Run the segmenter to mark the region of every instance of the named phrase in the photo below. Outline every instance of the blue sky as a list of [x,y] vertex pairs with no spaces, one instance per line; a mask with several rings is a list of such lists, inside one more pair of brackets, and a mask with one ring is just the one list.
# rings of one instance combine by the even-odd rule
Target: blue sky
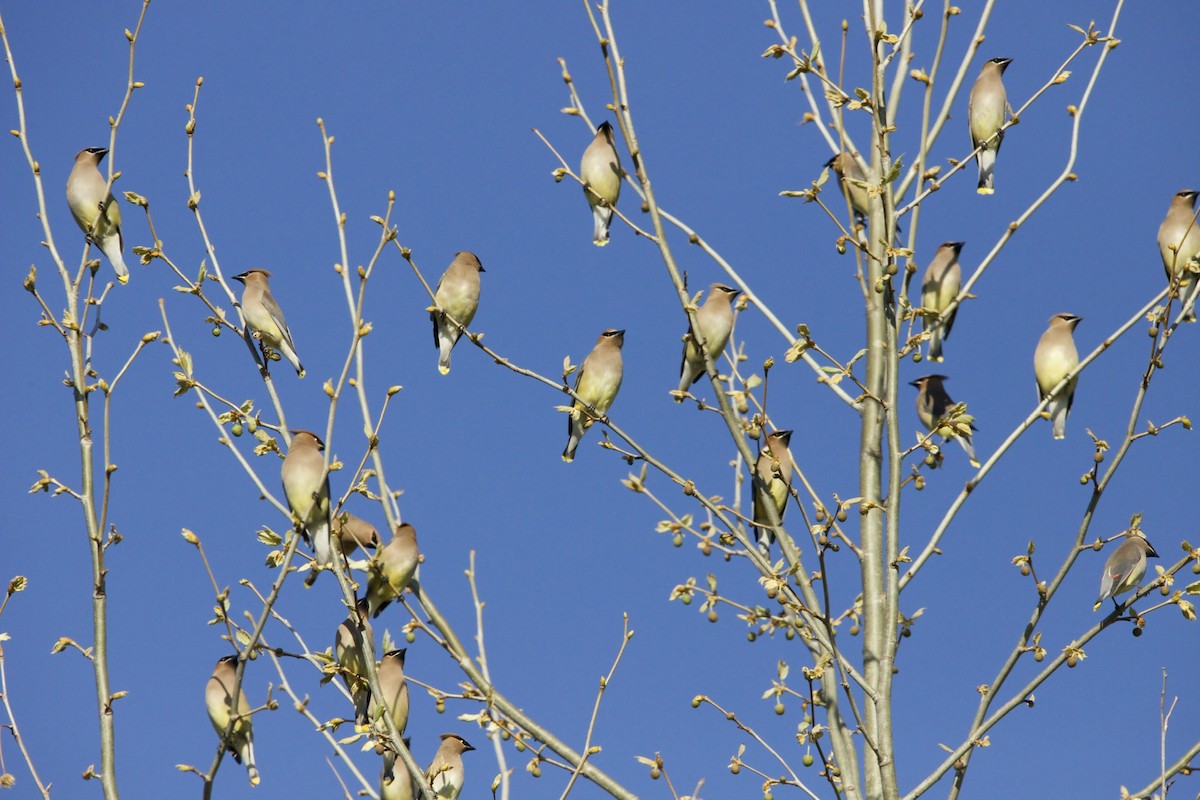
[[[477,252],[487,270],[475,327],[501,355],[556,379],[565,355],[578,364],[604,328],[626,328],[625,381],[611,418],[707,493],[733,499],[733,450],[720,419],[671,402],[685,321],[656,250],[617,223],[608,248],[592,247],[590,216],[578,186],[551,179],[558,162],[530,130],[539,128],[575,168],[590,133],[559,110],[570,103],[555,58],[564,57],[594,121],[605,119],[608,81],[582,4],[538,3],[523,15],[502,4],[152,4],[137,52],[137,91],[117,141],[118,188],[147,196],[166,252],[192,275],[206,254],[187,204],[185,107],[202,75],[194,158],[202,211],[226,275],[267,267],[309,376],[274,371],[291,426],[324,430],[328,402],[320,387],[342,367],[350,331],[334,263],[340,259],[316,118],[334,135],[334,172],[354,266],[370,259],[391,189],[399,238],[433,282],[459,249]],[[764,602],[748,564],[705,557],[653,531],[664,513],[619,485],[630,469],[589,433],[572,465],[563,465],[563,398],[459,343],[449,378],[437,374],[423,290],[394,250],[383,255],[366,302],[368,387],[376,410],[386,387],[399,383],[380,441],[403,514],[421,533],[423,582],[466,640],[475,619],[464,571],[474,550],[492,673],[505,695],[574,746],[581,747],[598,680],[617,652],[626,611],[636,632],[599,713],[596,763],[643,797],[668,796],[633,758],[661,753],[680,794],[704,780],[701,796],[757,796],[758,779],[726,769],[741,742],[749,762],[774,775],[780,768],[712,709],[692,710],[691,697],[708,693],[799,762],[796,702],[779,718],[762,699],[782,658],[797,676],[806,651],[781,637],[752,643],[728,607],[716,626],[667,596],[676,584],[713,572],[730,598]],[[865,340],[854,260],[835,251],[836,229],[817,207],[777,195],[808,186],[832,153],[802,115],[809,109],[786,63],[759,57],[775,41],[765,4],[618,3],[613,11],[644,157],[662,207],[686,220],[729,260],[789,327],[805,322],[821,345],[848,360]],[[983,458],[1034,408],[1032,352],[1049,316],[1064,310],[1084,316],[1076,340],[1087,353],[1162,288],[1155,233],[1173,193],[1198,184],[1189,63],[1200,7],[1179,3],[1127,6],[1085,117],[1076,174],[1004,248],[960,313],[940,369],[977,419],[976,449]],[[191,398],[175,398],[170,349],[157,343],[140,356],[114,398],[112,519],[125,539],[109,553],[112,684],[130,694],[117,705],[119,783],[128,798],[201,791],[175,764],[209,765],[215,742],[201,698],[214,661],[229,650],[209,620],[213,592],[182,527],[200,535],[237,612],[257,606],[239,579],[270,583],[256,529],[287,523],[254,489]],[[1010,562],[1035,540],[1040,575],[1054,572],[1070,546],[1091,493],[1078,480],[1092,464],[1091,432],[1117,445],[1151,344],[1142,323],[1083,374],[1063,442],[1039,422],[975,491],[931,563],[901,598],[901,612],[926,611],[901,647],[895,720],[901,788],[910,788],[963,737],[976,703],[1029,618],[1035,593]],[[8,447],[0,487],[11,516],[0,581],[22,573],[31,581],[0,618],[10,699],[39,771],[61,797],[82,794],[78,774],[99,760],[91,669],[77,653],[49,654],[59,636],[90,642],[90,570],[78,507],[65,497],[26,494],[41,468],[74,485],[79,466],[63,348],[20,283],[31,264],[57,310],[34,189],[16,138],[0,150],[0,241],[9,264],[0,323],[8,348]],[[1171,609],[1153,616],[1140,639],[1118,625],[1087,647],[1088,659],[1037,690],[1037,703],[994,728],[968,773],[965,798],[1011,798],[1014,782],[1039,796],[1110,797],[1146,784],[1157,769],[1161,671],[1180,702],[1168,734],[1167,762],[1200,737],[1197,628]],[[56,244],[71,264],[82,248],[62,192],[76,150],[106,144],[128,70],[126,38],[140,4],[7,3],[1,10],[23,83],[31,146],[41,165]],[[943,240],[962,240],[968,273],[1067,162],[1071,117],[1099,51],[1095,47],[1009,131],[998,161],[995,196],[977,197],[972,166],[928,199],[916,235],[920,265]],[[158,299],[201,378],[226,396],[269,408],[258,374],[236,336],[212,337],[203,311],[162,264],[134,265],[129,247],[152,242],[143,214],[124,205],[126,252],[134,278],[109,294],[93,359],[102,375],[115,375],[143,333],[163,328]],[[781,364],[786,344],[753,309],[737,321],[748,371],[772,355],[771,411],[823,498],[857,496],[858,419],[802,366]],[[1115,535],[1137,511],[1165,566],[1195,539],[1195,436],[1177,427],[1136,443],[1099,507],[1089,538]],[[987,57],[1013,57],[1004,81],[1015,106],[1045,82],[1080,39],[1067,24],[1108,26],[1112,4],[1072,2],[998,9],[967,83]],[[281,709],[254,718],[263,797],[336,795],[327,746],[279,694]],[[457,731],[480,749],[468,756],[468,797],[483,797],[498,767],[480,731],[454,717],[475,707],[451,702],[444,716],[418,691],[409,728],[417,761],[428,764],[440,732]],[[1195,325],[1174,339],[1137,424],[1199,414]],[[1084,553],[1043,622],[1043,645],[1053,654],[1100,619],[1091,609],[1104,554]],[[918,550],[971,473],[954,446],[921,493],[905,489],[901,538]],[[281,608],[312,648],[326,648],[345,612],[329,579],[307,591],[290,579]],[[832,63],[843,16],[851,27],[847,85],[865,84],[858,4],[813,8]],[[452,690],[462,674],[429,640],[419,638],[407,655],[413,677]],[[348,704],[312,670],[292,662],[288,676],[322,718],[348,714]],[[964,92],[932,156],[940,164],[968,153]],[[566,777],[548,768],[536,784],[523,770],[527,755],[507,751],[520,796],[557,796]],[[331,448],[350,464],[363,447],[355,403],[344,403]],[[697,290],[724,275],[678,235],[674,252]],[[912,161],[919,94],[909,81],[893,153]],[[829,569],[836,607],[853,599],[858,568],[845,548]],[[979,7],[965,3],[947,42],[955,64],[971,36]],[[929,365],[901,365],[903,442],[918,428],[908,383]],[[937,13],[918,24],[913,68],[930,66]],[[246,692],[258,704],[278,677],[263,660],[249,667]],[[217,780],[220,797],[251,796],[243,773],[227,760]],[[648,486],[679,512],[698,512],[666,479],[652,475]],[[11,747],[4,758],[25,797],[32,784]],[[252,463],[275,492],[279,465],[271,456]],[[9,90],[0,105],[5,130],[19,126]],[[383,526],[382,514],[357,497],[349,509]],[[382,620],[395,634],[405,618],[392,608]],[[785,8],[789,33],[803,33],[798,13]],[[641,223],[628,187],[619,207]],[[865,142],[866,119],[852,118],[852,133]],[[295,649],[276,625],[267,640]],[[801,775],[825,797],[814,769]],[[1035,673],[1027,662],[1007,688]],[[373,777],[376,757],[357,759]]]

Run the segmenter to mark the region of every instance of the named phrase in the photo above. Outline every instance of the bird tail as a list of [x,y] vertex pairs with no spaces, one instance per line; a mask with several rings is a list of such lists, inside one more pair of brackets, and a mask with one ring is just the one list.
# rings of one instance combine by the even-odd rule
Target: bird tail
[[245,764],[247,770],[249,781],[252,786],[256,786],[261,782],[261,777],[255,762],[253,746],[253,741],[248,734],[241,750],[241,759]]
[[774,539],[774,535],[771,529],[766,527],[761,527],[757,529],[757,543],[759,551],[764,558],[769,560],[770,556],[770,548]]
[[322,570],[320,566],[314,563],[309,573],[304,582],[305,587],[309,588],[314,584]]
[[978,466],[978,464],[972,442],[969,437],[960,435],[956,438],[968,456],[973,466]]
[[365,688],[354,691],[356,732],[363,732],[369,729],[369,706],[371,695],[369,688]]
[[111,263],[119,282],[123,285],[128,283],[130,274],[128,268],[123,259],[119,236],[113,235],[102,240],[99,244],[101,250]]
[[1068,411],[1066,402],[1057,400],[1052,403],[1052,407],[1053,436],[1055,440],[1060,440],[1065,438],[1065,425]]
[[943,361],[942,349],[943,337],[943,327],[939,324],[932,330],[928,348],[928,357],[933,361],[940,363]]
[[697,382],[704,369],[703,363],[700,366],[699,371],[693,372],[692,366],[685,357],[682,368],[682,372],[678,388],[678,394],[674,395],[676,403],[681,403],[685,400],[684,396],[692,385]]
[[1196,305],[1200,303],[1200,276],[1193,275],[1191,278],[1190,286],[1186,283],[1182,283],[1179,295],[1182,301],[1185,305],[1194,299],[1196,301],[1183,317],[1183,322],[1197,322],[1196,309]]
[[593,207],[594,223],[594,244],[601,247],[606,246],[609,241],[609,231],[613,212],[611,208],[607,206],[597,205]]
[[988,148],[980,151],[977,156],[979,172],[979,181],[977,191],[978,194],[989,195],[994,193],[994,183],[993,176],[996,153],[995,149]]
[[326,519],[318,525],[312,533],[312,542],[314,550],[314,556],[317,563],[325,567],[331,567],[333,563],[333,552],[329,522]]
[[394,770],[395,758],[395,753],[390,749],[385,751],[383,758],[384,763],[383,768],[382,781],[386,784],[391,784],[395,778]]
[[286,340],[282,340],[279,344],[279,351],[291,364],[300,378],[304,377],[306,373],[300,361],[296,352]]
[[567,444],[562,454],[562,460],[567,463],[572,462],[576,451],[582,437],[582,431],[577,429],[573,424]]
[[389,597],[384,599],[373,597],[369,601],[369,614],[372,619],[378,618],[383,611],[391,603],[393,598]]
[[441,375],[446,375],[450,373],[451,369],[451,352],[456,342],[456,337],[452,337],[443,332],[441,337],[440,346],[440,353],[438,365],[438,370]]

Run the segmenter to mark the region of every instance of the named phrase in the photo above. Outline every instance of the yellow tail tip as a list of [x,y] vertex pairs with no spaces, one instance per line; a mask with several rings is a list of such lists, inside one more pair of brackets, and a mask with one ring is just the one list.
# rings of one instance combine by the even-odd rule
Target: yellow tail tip
[[990,195],[994,194],[994,189],[987,187],[977,187],[977,193],[981,195]]
[[594,239],[594,244],[599,247],[604,247],[609,243],[609,239],[605,238],[607,239],[600,240],[602,239]]
[[447,375],[451,372],[450,367],[446,366],[446,368],[439,364],[438,370],[441,375]]
[[1101,606],[1103,602],[1104,601],[1097,601],[1093,607],[1094,612],[1098,610]]

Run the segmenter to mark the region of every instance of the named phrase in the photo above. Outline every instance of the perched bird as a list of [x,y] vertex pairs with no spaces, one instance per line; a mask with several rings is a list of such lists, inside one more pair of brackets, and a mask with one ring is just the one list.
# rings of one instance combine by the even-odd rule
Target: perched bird
[[380,546],[380,536],[375,526],[351,513],[344,511],[334,517],[332,524],[332,534],[337,537],[342,554],[348,556],[361,547],[364,551],[368,548],[375,550]]
[[732,303],[741,291],[714,282],[710,288],[705,301],[695,313],[700,331],[691,331],[684,346],[681,368],[681,377],[675,401],[681,403],[690,386],[697,382],[705,372],[705,360],[695,342],[697,334],[703,339],[705,350],[714,363],[718,361],[731,334],[734,320]]
[[[230,727],[227,748],[236,762],[245,765],[251,785],[256,787],[260,782],[260,776],[254,760],[252,721],[250,714],[251,709],[244,692],[239,687],[236,709],[233,709],[232,696],[235,681],[238,656],[229,655],[219,659],[206,686],[205,701],[209,718],[219,737],[225,737],[226,729]],[[239,716],[230,728],[231,713]]]
[[766,494],[756,489],[753,502],[753,516],[759,549],[765,557],[769,557],[769,551],[774,535],[766,504],[768,501],[774,505],[781,524],[786,509],[793,472],[793,463],[788,449],[793,430],[779,430],[767,435],[767,446],[761,450],[755,465],[755,473],[763,482],[766,488]]
[[1148,557],[1157,558],[1158,554],[1140,531],[1129,530],[1124,533],[1125,541],[1110,555],[1105,564],[1100,583],[1100,593],[1092,610],[1098,610],[1106,598],[1112,598],[1115,608],[1121,608],[1115,597],[1137,588],[1146,571]]
[[419,551],[415,529],[410,523],[403,523],[397,528],[394,536],[387,546],[380,549],[368,564],[368,579],[366,595],[370,616],[376,618],[396,598],[402,594],[414,575],[419,561]]
[[66,185],[67,201],[72,214],[78,225],[99,248],[110,262],[121,284],[128,284],[129,272],[123,258],[123,238],[121,232],[121,215],[118,203],[108,189],[107,179],[98,171],[99,163],[109,151],[105,148],[95,147],[82,150],[77,154]]
[[345,673],[344,677],[351,694],[355,709],[355,723],[357,731],[366,730],[368,723],[368,711],[371,694],[367,678],[366,657],[366,641],[362,631],[373,631],[369,621],[368,605],[366,599],[358,599],[355,611],[339,625],[335,635],[334,653],[336,661]]
[[838,179],[839,192],[848,197],[850,206],[858,222],[864,223],[869,214],[869,193],[861,184],[866,182],[866,178],[852,155],[842,151],[825,163],[824,167],[833,170]]
[[429,312],[433,327],[434,343],[440,350],[438,369],[442,375],[449,374],[451,352],[460,336],[460,329],[448,319],[447,315],[465,327],[471,323],[478,308],[481,286],[479,274],[485,271],[478,257],[471,252],[458,252],[439,280],[435,293],[435,305],[440,309]]
[[594,245],[605,246],[609,240],[609,230],[615,206],[619,197],[623,172],[621,168],[618,154],[614,144],[613,129],[610,123],[606,121],[599,126],[592,141],[585,150],[581,160],[580,177],[584,183],[584,192],[594,216]]
[[444,800],[457,800],[463,787],[464,775],[462,756],[464,752],[476,749],[464,739],[456,734],[449,733],[441,735],[441,744],[426,773],[426,780],[437,798]]
[[[1039,401],[1046,399],[1053,388],[1079,365],[1079,357],[1073,338],[1073,330],[1083,318],[1067,313],[1060,313],[1050,318],[1048,328],[1039,341],[1034,356],[1034,370],[1039,393]],[[1073,402],[1073,398],[1078,380],[1076,375],[1062,391],[1051,399],[1046,409],[1053,422],[1053,437],[1062,440],[1065,436],[1065,423]]]
[[[385,654],[379,664],[378,677],[386,707],[398,732],[403,735],[407,726],[410,705],[409,690],[404,675],[406,649],[396,649]],[[383,779],[387,784],[394,781],[395,752],[389,748],[384,750],[384,768]],[[378,719],[383,712],[378,707],[373,696],[371,696],[368,717],[372,720]],[[379,727],[386,729],[385,724]]]
[[[385,763],[381,776],[380,785],[380,800],[413,800],[419,796],[416,779],[405,770],[403,778],[408,778],[397,780],[393,770],[390,774]],[[406,737],[402,740],[406,748],[411,749],[410,739]]]
[[[956,405],[945,390],[944,381],[948,380],[947,376],[934,374],[920,377],[909,384],[919,389],[916,401],[916,405],[918,417],[924,427],[931,433],[938,430],[940,421],[946,417],[949,410]],[[979,467],[979,463],[976,459],[970,431],[953,436],[966,452],[973,467]],[[974,422],[967,423],[971,431],[977,430]],[[930,467],[937,468],[937,460]]]
[[937,250],[923,277],[921,300],[922,306],[928,315],[922,317],[923,329],[930,333],[927,357],[936,362],[943,362],[942,349],[943,341],[949,337],[957,312],[957,308],[944,318],[939,317],[953,301],[961,290],[962,274],[958,259],[964,242],[944,242]]
[[281,478],[285,495],[294,518],[299,520],[301,534],[314,549],[315,559],[314,569],[333,565],[333,557],[330,526],[330,489],[323,456],[324,444],[316,434],[305,430],[294,430],[289,448],[281,468]]
[[244,319],[248,326],[256,332],[261,343],[283,355],[293,366],[299,377],[304,377],[305,371],[297,355],[292,335],[280,308],[270,291],[268,280],[271,276],[271,272],[257,267],[232,278],[244,284],[241,302]]
[[580,440],[596,419],[603,417],[611,406],[621,386],[623,375],[623,363],[621,353],[624,340],[624,330],[608,329],[601,333],[595,345],[578,370],[574,390],[580,399],[574,401],[572,413],[568,415],[568,442],[562,454],[563,462],[572,462]]
[[[361,547],[365,550],[367,548],[377,549],[379,545],[379,534],[373,525],[348,512],[341,512],[332,519],[332,535],[336,537],[341,551],[344,556],[348,556]],[[311,587],[320,574],[320,570],[313,568],[305,579],[305,587]]]
[[[1200,193],[1195,190],[1183,190],[1175,193],[1168,211],[1158,231],[1157,241],[1169,282],[1180,277],[1178,297],[1185,304],[1200,291],[1200,280],[1187,269],[1188,263],[1200,257],[1200,222],[1196,221],[1194,210],[1197,197]],[[1192,322],[1196,321],[1196,311],[1194,306],[1184,319]]]
[[1002,127],[1005,121],[1007,108],[1007,96],[1002,80],[1002,75],[1012,59],[1006,58],[994,58],[984,64],[969,96],[968,105],[968,124],[973,148],[980,148],[977,158],[979,177],[977,192],[981,194],[994,194],[993,181],[994,163],[1003,138]]

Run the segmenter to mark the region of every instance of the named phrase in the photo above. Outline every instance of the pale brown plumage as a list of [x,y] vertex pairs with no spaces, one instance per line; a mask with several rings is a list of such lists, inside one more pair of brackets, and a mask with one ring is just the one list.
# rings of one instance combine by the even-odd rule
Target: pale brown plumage
[[[409,690],[404,674],[406,649],[398,649],[387,652],[379,663],[378,678],[386,709],[399,733],[403,736],[408,722],[410,705]],[[389,748],[384,750],[384,782],[393,782],[394,774],[395,752]],[[376,703],[372,695],[369,704],[368,718],[372,720],[378,720],[383,712]],[[380,728],[386,731],[386,725],[380,724]]]
[[108,189],[107,180],[99,171],[99,163],[109,151],[105,148],[95,147],[82,150],[77,154],[66,185],[66,194],[69,208],[77,224],[99,248],[110,262],[121,285],[129,281],[129,271],[123,259],[123,237],[121,231],[121,215],[119,204]]
[[606,246],[609,240],[609,231],[614,209],[620,194],[622,171],[614,140],[612,125],[605,120],[598,128],[593,139],[582,156],[579,175],[584,184],[584,191],[593,214],[594,222],[593,241],[598,246]]
[[442,310],[430,311],[433,328],[434,345],[440,350],[438,369],[443,376],[451,371],[451,352],[460,337],[460,328],[449,320],[452,318],[465,327],[470,325],[478,309],[481,288],[480,273],[485,271],[483,265],[475,254],[463,251],[456,254],[455,258],[442,275],[435,291],[435,305]]
[[[230,655],[219,659],[206,685],[205,699],[206,707],[211,723],[220,737],[229,729],[229,736],[225,744],[237,763],[245,765],[251,786],[260,784],[260,775],[254,760],[252,720],[250,714],[251,709],[244,692],[238,688],[236,705],[233,701],[238,656]],[[230,719],[234,714],[239,716],[230,727]]]
[[476,749],[464,739],[456,734],[447,733],[441,736],[441,744],[432,762],[426,772],[426,779],[438,800],[457,800],[462,790],[465,776],[462,757],[463,753]]
[[281,479],[286,499],[295,518],[299,521],[301,534],[314,548],[315,561],[314,568],[332,566],[333,556],[330,529],[330,493],[323,455],[324,444],[316,434],[305,430],[294,430],[289,448],[281,468]]
[[[1180,283],[1176,296],[1185,304],[1200,292],[1200,280],[1187,266],[1200,256],[1200,222],[1196,221],[1194,209],[1199,192],[1195,190],[1181,190],[1175,194],[1167,213],[1158,231],[1157,240],[1168,282],[1178,278]],[[1183,319],[1193,322],[1197,320],[1195,305]]]
[[714,282],[711,286],[704,302],[695,313],[699,331],[691,331],[684,345],[681,367],[681,377],[675,398],[675,402],[683,402],[689,387],[698,381],[705,372],[705,359],[695,341],[698,332],[703,339],[705,349],[715,365],[722,354],[731,334],[734,322],[732,303],[741,291]]
[[774,535],[767,503],[774,505],[781,524],[786,510],[793,473],[793,463],[788,449],[793,432],[789,430],[779,430],[767,435],[767,446],[762,449],[756,461],[755,474],[764,484],[766,494],[755,487],[753,505],[753,518],[756,526],[755,531],[760,551],[767,558]]
[[232,278],[244,284],[244,288],[241,301],[242,311],[246,324],[257,334],[262,344],[278,352],[290,362],[299,377],[304,377],[305,371],[298,357],[292,335],[279,305],[271,293],[269,285],[270,271],[256,267]]
[[[368,606],[366,599],[358,599],[354,613],[340,624],[335,634],[334,654],[336,661],[344,672],[343,677],[351,694],[354,705],[356,730],[366,730],[370,695],[367,673],[366,661],[368,657],[365,632],[373,632],[369,619]],[[373,659],[373,652],[368,656]]]
[[623,378],[623,364],[621,352],[624,341],[624,330],[608,329],[601,333],[593,349],[581,364],[577,374],[574,390],[580,399],[573,402],[573,412],[568,415],[568,441],[562,455],[563,462],[572,462],[579,443],[596,418],[605,416],[620,389]]
[[994,58],[985,63],[970,93],[968,101],[968,124],[973,148],[981,148],[977,155],[979,173],[978,194],[990,194],[994,193],[994,164],[1004,136],[1003,128],[1007,112],[1007,95],[1002,79],[1002,75],[1012,59],[1006,58]]
[[[1034,365],[1039,401],[1046,399],[1056,385],[1079,365],[1079,357],[1073,338],[1073,331],[1083,318],[1067,313],[1060,313],[1050,319],[1048,328],[1039,341],[1034,356]],[[1053,396],[1046,408],[1053,423],[1053,437],[1062,440],[1065,436],[1065,423],[1072,405],[1078,378],[1076,374],[1062,391]]]
[[411,580],[419,563],[420,555],[415,529],[410,523],[402,523],[389,543],[378,551],[368,564],[368,578],[366,596],[371,617],[376,618],[393,600],[401,595]]
[[334,517],[332,525],[333,535],[337,537],[341,551],[344,555],[348,556],[360,548],[375,550],[380,546],[380,536],[375,526],[351,513],[343,511]]
[[848,201],[851,209],[859,222],[864,224],[869,214],[869,195],[867,190],[862,184],[866,182],[866,177],[851,154],[843,152],[832,157],[824,166],[833,170],[838,179],[839,194],[844,195]]
[[930,334],[927,354],[931,360],[937,362],[943,361],[942,349],[944,340],[949,337],[957,312],[957,308],[944,317],[940,316],[957,297],[961,289],[962,274],[958,259],[964,242],[945,242],[938,248],[923,277],[921,299],[923,309],[928,313],[922,317],[923,329]]
[[[916,401],[916,405],[918,417],[925,429],[931,433],[938,430],[940,421],[947,418],[948,411],[956,405],[944,387],[944,382],[949,379],[943,375],[934,374],[920,377],[909,384],[919,389]],[[978,467],[979,463],[976,459],[970,431],[977,430],[971,421],[968,426],[970,430],[964,433],[958,433],[954,437],[967,454],[973,467]],[[936,458],[930,468],[936,468],[938,464]]]
[[1145,575],[1148,557],[1157,558],[1158,554],[1139,531],[1129,530],[1124,533],[1125,540],[1106,560],[1100,583],[1100,593],[1094,605],[1094,611],[1099,609],[1105,599],[1112,598],[1115,608],[1121,607],[1115,597],[1135,589]]

